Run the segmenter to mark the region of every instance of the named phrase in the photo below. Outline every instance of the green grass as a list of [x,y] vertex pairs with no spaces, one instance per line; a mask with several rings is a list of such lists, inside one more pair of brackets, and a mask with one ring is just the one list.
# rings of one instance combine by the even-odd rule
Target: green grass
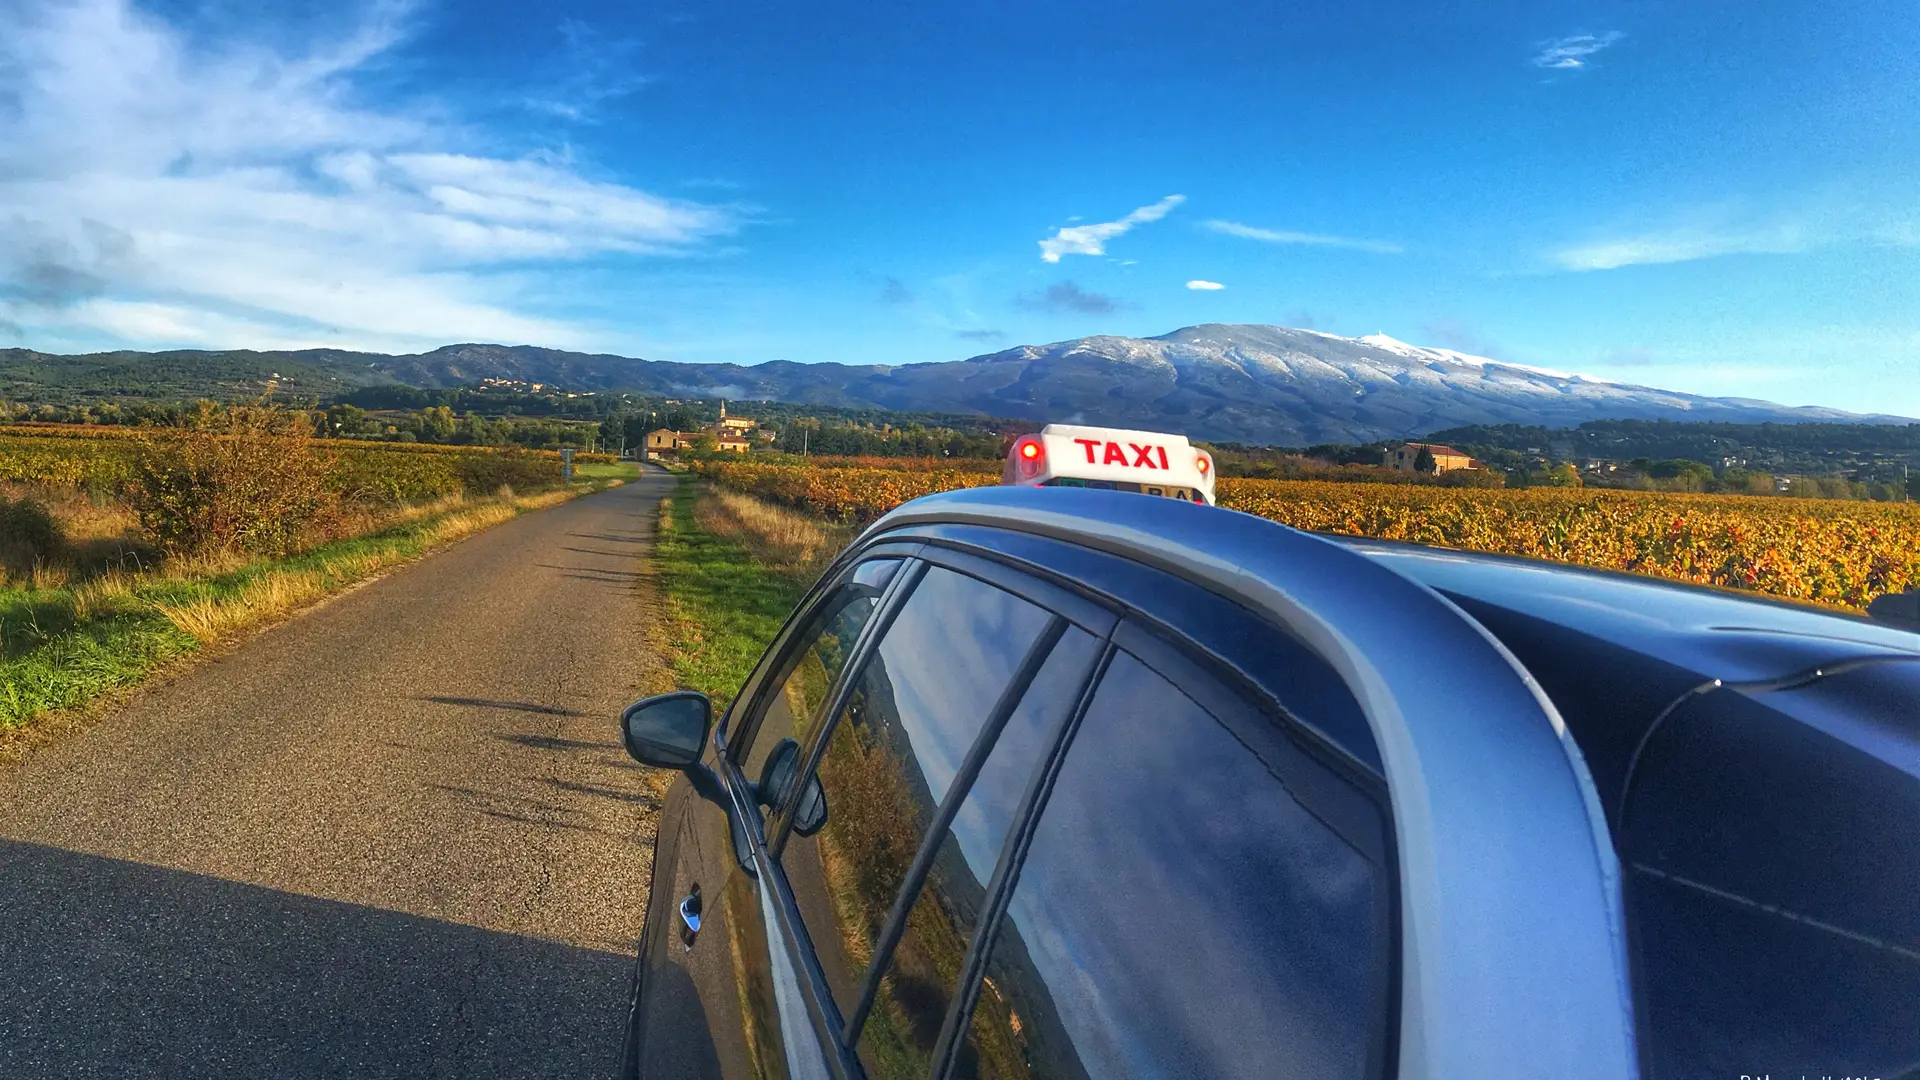
[[775,571],[757,562],[743,546],[707,532],[695,522],[694,507],[703,494],[701,481],[683,476],[662,519],[654,554],[655,573],[670,616],[666,634],[678,685],[708,694],[720,712],[728,706],[811,582]]
[[0,591],[0,641],[5,642],[0,661],[0,733],[21,726],[42,711],[76,705],[112,689],[131,684],[162,663],[195,650],[200,642],[177,628],[156,608],[133,601],[109,604],[89,617],[77,619],[67,590],[8,590]]
[[623,461],[612,463],[583,463],[574,465],[575,479],[590,480],[614,479],[629,480],[637,479],[640,474],[639,466],[634,462]]

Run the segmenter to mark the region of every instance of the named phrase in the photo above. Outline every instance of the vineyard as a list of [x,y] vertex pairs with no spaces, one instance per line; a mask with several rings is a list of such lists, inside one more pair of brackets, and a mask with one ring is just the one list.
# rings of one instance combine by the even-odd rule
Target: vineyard
[[[1221,479],[1217,490],[1219,505],[1303,529],[1524,556],[1754,591],[1777,597],[1861,609],[1876,595],[1920,586],[1920,505],[1548,488],[1484,490],[1300,481]],[[699,467],[708,477],[726,486],[836,519],[866,522],[909,499],[933,492],[998,483],[997,471],[712,461]]]
[[[341,492],[360,501],[396,505],[428,501],[462,493],[487,493],[503,485],[530,488],[559,482],[561,457],[554,451],[497,450],[488,447],[326,440],[315,443],[333,458],[333,483]],[[118,491],[130,477],[143,444],[174,437],[170,429],[64,425],[0,426],[0,481],[82,487],[98,491]],[[611,455],[576,454],[576,462],[612,462]]]

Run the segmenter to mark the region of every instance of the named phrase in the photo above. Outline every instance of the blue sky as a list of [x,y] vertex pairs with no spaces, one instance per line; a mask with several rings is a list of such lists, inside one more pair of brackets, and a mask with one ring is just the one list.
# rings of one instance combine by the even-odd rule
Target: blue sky
[[680,361],[918,363],[1097,333],[1152,335],[1202,321],[1264,322],[1399,339],[1676,389],[1920,416],[1920,26],[1909,3],[1342,4],[1311,11],[1270,4],[1022,3],[285,4],[0,0],[0,258],[0,344],[47,349],[342,346],[406,352],[467,340],[541,344]]

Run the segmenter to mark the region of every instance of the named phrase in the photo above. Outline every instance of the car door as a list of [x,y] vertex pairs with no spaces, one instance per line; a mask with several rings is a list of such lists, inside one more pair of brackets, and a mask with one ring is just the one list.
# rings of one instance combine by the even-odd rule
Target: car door
[[[757,800],[756,783],[770,753],[782,740],[807,737],[874,619],[904,560],[882,556],[858,562],[827,587],[797,616],[762,661],[702,759],[716,785],[713,791],[695,792],[687,782],[676,785],[662,825],[677,821],[671,850],[659,848],[635,1009],[636,1072],[640,1077],[761,1078],[817,1075],[818,1049],[808,1050],[805,1016],[794,1012],[796,975],[791,959],[769,936],[768,899],[755,852],[763,849],[766,808]],[[789,1063],[789,1041],[802,1064]]]

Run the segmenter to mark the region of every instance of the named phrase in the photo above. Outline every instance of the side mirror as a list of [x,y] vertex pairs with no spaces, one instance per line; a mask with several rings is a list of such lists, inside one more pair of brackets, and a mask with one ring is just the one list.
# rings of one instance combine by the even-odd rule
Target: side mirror
[[693,691],[677,691],[643,699],[625,709],[621,717],[622,736],[628,753],[643,764],[683,771],[698,762],[712,724],[712,705],[706,695]]
[[[782,805],[791,791],[799,765],[799,745],[793,738],[785,738],[774,746],[763,765],[761,778],[756,786],[757,798],[765,805],[776,808]],[[827,822],[827,805],[819,779],[816,775],[810,778],[795,810],[791,827],[793,832],[803,837],[813,836]]]

